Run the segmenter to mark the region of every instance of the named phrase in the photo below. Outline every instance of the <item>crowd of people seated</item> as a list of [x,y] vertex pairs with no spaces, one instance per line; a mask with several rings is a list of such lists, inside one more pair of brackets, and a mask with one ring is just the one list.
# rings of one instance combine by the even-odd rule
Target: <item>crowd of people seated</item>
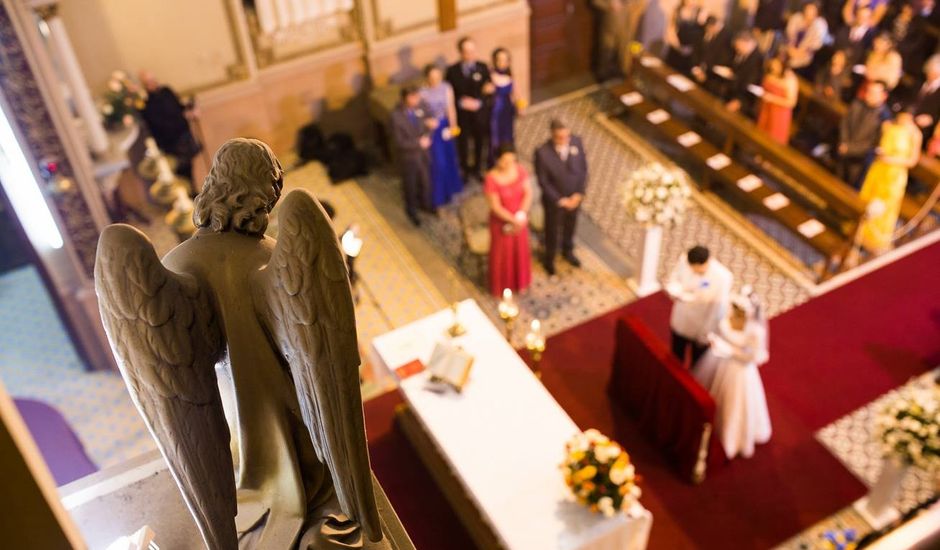
[[[862,244],[875,253],[889,249],[908,181],[908,170],[917,164],[923,150],[929,155],[940,154],[940,54],[935,53],[940,32],[940,10],[935,9],[934,0],[848,0],[843,3],[821,0],[809,0],[797,5],[775,0],[760,1],[750,16],[732,18],[723,13],[709,13],[701,0],[681,0],[665,30],[663,59],[676,70],[689,76],[725,102],[727,109],[755,119],[757,127],[780,144],[798,146],[858,190],[869,207],[861,233]],[[843,119],[833,121],[814,116],[802,129],[793,127],[793,114],[798,105],[802,87],[844,109]],[[732,19],[741,28],[727,28]]]

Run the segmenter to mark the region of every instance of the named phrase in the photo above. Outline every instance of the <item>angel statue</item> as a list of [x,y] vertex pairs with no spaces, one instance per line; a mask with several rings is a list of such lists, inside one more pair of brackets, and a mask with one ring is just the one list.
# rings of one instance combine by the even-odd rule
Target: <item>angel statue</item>
[[345,261],[331,223],[319,203],[304,190],[288,193],[278,212],[279,239],[264,236],[269,214],[280,196],[284,172],[267,144],[251,139],[232,139],[219,148],[194,207],[195,234],[159,260],[148,238],[129,225],[111,225],[101,233],[95,268],[95,282],[105,329],[131,396],[160,449],[209,550],[262,549],[387,548],[373,494],[372,476],[366,444],[358,372],[360,363],[353,306]]

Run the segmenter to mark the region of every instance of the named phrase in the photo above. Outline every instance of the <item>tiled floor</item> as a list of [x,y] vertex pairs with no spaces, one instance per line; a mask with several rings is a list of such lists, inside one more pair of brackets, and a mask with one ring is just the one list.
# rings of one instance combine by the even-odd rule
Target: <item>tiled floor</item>
[[116,464],[154,448],[154,443],[139,417],[120,376],[109,372],[87,372],[75,351],[37,272],[30,266],[0,275],[0,379],[12,397],[28,397],[43,401],[57,408],[65,417],[79,436],[92,460],[100,467]]

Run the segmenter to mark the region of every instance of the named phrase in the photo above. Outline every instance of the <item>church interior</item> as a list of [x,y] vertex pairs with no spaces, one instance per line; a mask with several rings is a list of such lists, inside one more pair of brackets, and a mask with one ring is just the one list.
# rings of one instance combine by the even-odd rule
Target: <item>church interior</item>
[[2,547],[46,549],[334,548],[563,550],[760,549],[940,549],[940,6],[924,0],[0,0],[0,451]]

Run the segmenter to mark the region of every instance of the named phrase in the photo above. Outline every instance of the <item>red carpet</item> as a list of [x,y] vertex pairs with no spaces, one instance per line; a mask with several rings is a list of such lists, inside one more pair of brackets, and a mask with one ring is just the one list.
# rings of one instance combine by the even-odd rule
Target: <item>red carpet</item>
[[[813,438],[814,431],[940,363],[940,288],[936,269],[940,266],[940,245],[935,245],[779,316],[771,322],[771,362],[761,369],[775,431],[772,440],[748,460],[737,459],[724,468],[710,473],[704,484],[693,486],[681,481],[659,455],[639,434],[630,419],[612,406],[605,392],[610,370],[615,319],[627,311],[639,315],[666,339],[670,302],[660,293],[550,338],[543,363],[543,383],[581,428],[595,427],[619,440],[630,452],[643,479],[643,503],[655,516],[649,548],[769,548],[863,496],[865,488]],[[464,546],[470,547],[457,520],[401,434],[391,428],[390,415],[398,394],[392,393],[366,404],[373,467],[419,549],[458,548],[457,531]]]

